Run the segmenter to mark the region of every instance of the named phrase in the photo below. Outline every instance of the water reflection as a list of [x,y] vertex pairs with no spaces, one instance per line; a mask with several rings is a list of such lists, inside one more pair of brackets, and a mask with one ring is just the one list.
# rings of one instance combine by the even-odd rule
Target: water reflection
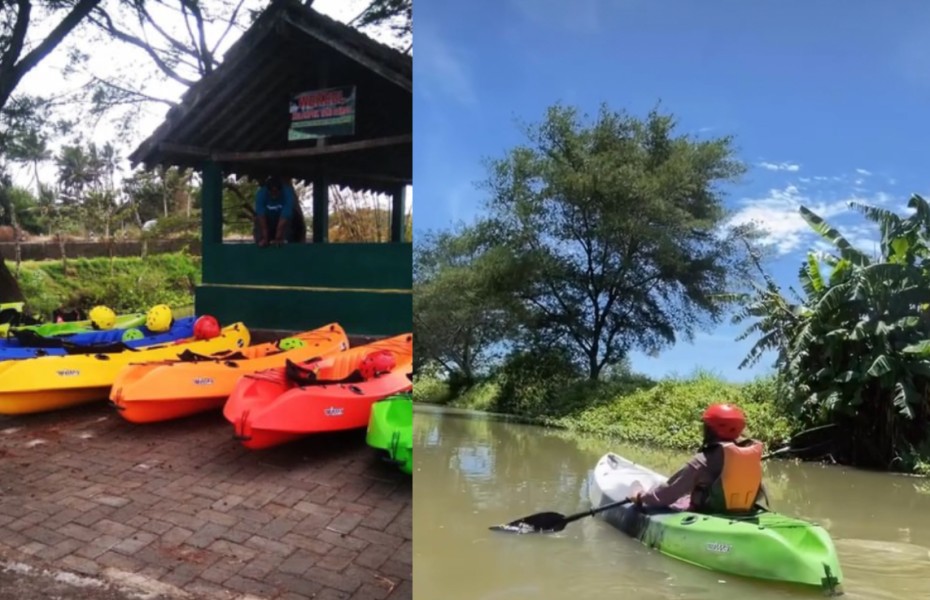
[[[589,470],[608,448],[663,473],[671,473],[687,459],[687,454],[606,443],[602,440],[517,424],[472,417],[467,413],[449,414],[418,406],[414,421],[414,497],[414,597],[472,600],[540,598],[548,600],[612,597],[645,599],[710,598],[732,595],[769,599],[819,597],[818,593],[728,577],[666,558],[629,539],[598,519],[582,519],[556,535],[516,536],[490,532],[488,526],[547,509],[567,514],[587,508],[583,487]],[[766,480],[774,509],[823,524],[835,540],[845,575],[846,599],[930,598],[930,495],[924,479],[781,461],[766,464]]]

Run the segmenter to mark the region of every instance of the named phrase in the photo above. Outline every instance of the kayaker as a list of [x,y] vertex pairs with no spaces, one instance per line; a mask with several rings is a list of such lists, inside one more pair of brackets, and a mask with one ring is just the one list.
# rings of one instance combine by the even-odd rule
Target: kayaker
[[744,513],[752,510],[759,498],[766,498],[762,478],[762,458],[763,446],[760,442],[750,439],[739,440],[745,426],[745,415],[737,406],[730,404],[713,404],[703,414],[704,439],[700,450],[689,460],[687,464],[664,483],[650,490],[638,493],[629,499],[639,507],[669,507],[682,510],[719,514],[728,513]]
[[294,241],[292,222],[297,201],[293,186],[284,184],[279,177],[272,176],[268,178],[256,193],[255,204],[255,229],[254,233],[257,244],[263,247],[272,244],[280,244]]

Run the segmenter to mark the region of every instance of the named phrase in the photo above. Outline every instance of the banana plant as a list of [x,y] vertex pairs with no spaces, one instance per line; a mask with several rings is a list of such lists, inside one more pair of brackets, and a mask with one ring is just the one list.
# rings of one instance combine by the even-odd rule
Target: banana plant
[[861,440],[849,446],[848,461],[869,466],[901,465],[901,456],[908,455],[928,437],[930,371],[930,207],[926,200],[915,194],[908,203],[912,213],[903,217],[885,208],[853,203],[854,207],[881,232],[880,256],[871,257],[853,245],[833,226],[804,206],[799,212],[812,229],[833,248],[823,256],[810,252],[797,272],[802,295],[797,302],[789,302],[770,279],[746,296],[735,321],[753,321],[738,339],[759,336],[741,366],[755,362],[768,351],[775,351],[780,378],[789,383],[791,405],[811,424],[824,421],[842,423],[850,440]]

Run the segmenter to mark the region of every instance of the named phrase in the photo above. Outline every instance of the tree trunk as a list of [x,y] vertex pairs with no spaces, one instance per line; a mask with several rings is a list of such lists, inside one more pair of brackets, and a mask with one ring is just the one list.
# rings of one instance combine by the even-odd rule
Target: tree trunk
[[603,365],[599,360],[598,355],[598,346],[596,343],[587,354],[588,362],[588,379],[591,381],[598,381]]
[[67,262],[65,240],[63,232],[59,228],[58,237],[59,246],[63,268],[63,270],[67,275]]
[[10,202],[11,223],[13,228],[15,257],[15,278],[18,279],[20,273],[21,259],[22,255],[21,248],[21,234],[16,216],[16,210],[11,199]]
[[21,302],[26,301],[16,279],[10,271],[3,260],[0,260],[0,302]]
[[164,216],[167,217],[169,213],[168,210],[168,197],[169,193],[167,183],[165,178],[166,176],[166,171],[163,167],[160,170],[160,175],[162,183],[163,208]]

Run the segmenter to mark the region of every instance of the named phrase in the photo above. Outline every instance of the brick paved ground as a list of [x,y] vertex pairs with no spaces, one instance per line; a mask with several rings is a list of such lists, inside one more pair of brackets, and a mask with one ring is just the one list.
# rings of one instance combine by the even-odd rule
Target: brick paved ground
[[231,427],[218,412],[169,423],[144,426],[127,423],[103,402],[59,412],[18,417],[0,417],[0,557],[8,579],[20,565],[65,581],[59,572],[132,589],[148,589],[148,598],[354,599],[408,599],[412,597],[412,505],[410,477],[383,463],[364,443],[364,431],[318,436],[266,451],[249,451],[231,438]]

